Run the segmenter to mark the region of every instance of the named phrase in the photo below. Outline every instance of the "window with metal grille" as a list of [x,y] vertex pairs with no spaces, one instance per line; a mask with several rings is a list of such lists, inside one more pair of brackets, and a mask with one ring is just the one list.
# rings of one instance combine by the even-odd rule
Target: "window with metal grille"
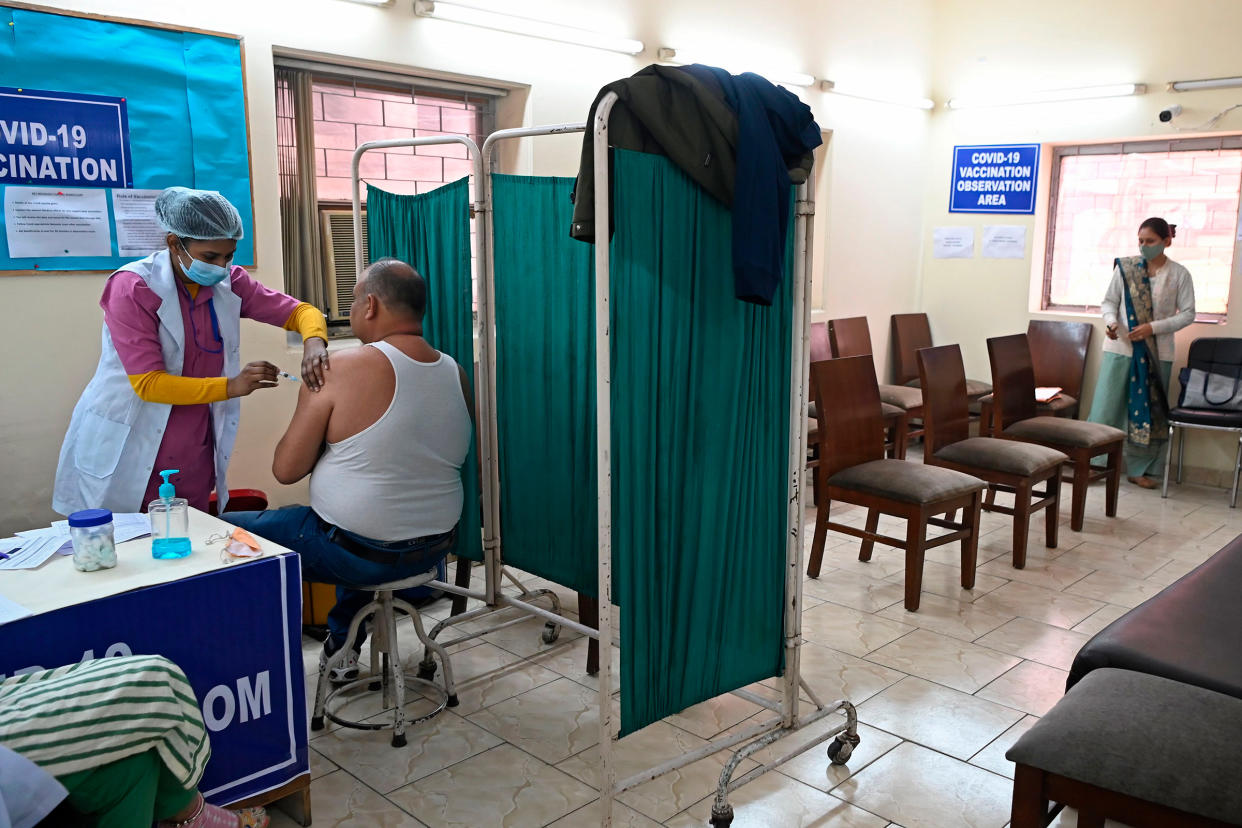
[[[280,165],[281,207],[287,287],[292,294],[325,310],[331,327],[345,333],[351,294],[357,277],[353,247],[350,182],[354,148],[366,141],[465,134],[479,145],[493,127],[495,97],[474,91],[440,88],[411,79],[364,70],[362,79],[348,77],[350,70],[278,65],[276,74],[278,147]],[[472,173],[466,149],[458,143],[416,147],[398,147],[371,151],[362,156],[359,169],[365,246],[366,183],[397,194],[421,194]]]
[[1194,281],[1198,317],[1206,322],[1225,319],[1239,229],[1239,193],[1242,188],[1242,135],[1216,138],[1057,147],[1053,154],[1053,177],[1042,296],[1042,309],[1097,312],[1112,272],[1114,258],[1138,254],[1136,236],[1140,223],[1155,215],[1177,225],[1176,238],[1167,255],[1189,268]]

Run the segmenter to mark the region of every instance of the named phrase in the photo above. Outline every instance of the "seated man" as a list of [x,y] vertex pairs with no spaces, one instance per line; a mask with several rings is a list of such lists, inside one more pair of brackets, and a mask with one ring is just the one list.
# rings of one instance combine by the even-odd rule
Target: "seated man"
[[279,482],[290,485],[310,474],[310,507],[294,506],[271,511],[226,513],[223,519],[299,552],[304,579],[337,585],[337,603],[328,616],[329,634],[320,663],[348,643],[354,652],[329,678],[340,683],[358,677],[357,658],[367,631],[361,628],[357,641],[346,641],[354,614],[372,599],[369,593],[349,588],[399,580],[427,572],[443,560],[454,540],[464,496],[460,473],[472,440],[473,404],[465,373],[452,358],[433,349],[421,335],[428,288],[414,268],[393,258],[372,263],[355,285],[350,314],[351,328],[365,346],[333,354],[327,382],[316,392],[303,384],[291,423],[276,448],[272,471]]

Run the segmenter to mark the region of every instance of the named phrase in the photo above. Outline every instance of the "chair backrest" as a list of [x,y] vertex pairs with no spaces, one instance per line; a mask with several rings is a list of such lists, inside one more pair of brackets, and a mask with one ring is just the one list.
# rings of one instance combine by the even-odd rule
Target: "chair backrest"
[[1095,326],[1086,322],[1068,322],[1045,320],[1033,320],[1029,322],[1027,334],[1036,386],[1045,387],[1060,387],[1065,394],[1081,399],[1082,383],[1089,349]]
[[810,330],[810,362],[816,362],[832,358],[832,354],[827,322],[811,323]]
[[987,342],[993,382],[994,407],[1001,431],[1016,422],[1036,416],[1035,385],[1030,349],[1026,334],[1016,334],[1002,337],[990,338]]
[[925,348],[916,352],[923,399],[923,417],[925,432],[926,453],[934,454],[947,445],[966,439],[969,435],[969,416],[966,379],[960,347],[955,345]]
[[[1187,368],[1203,370],[1207,372],[1233,377],[1242,376],[1242,339],[1238,338],[1213,337],[1196,339],[1191,344],[1188,354]],[[1183,383],[1177,403],[1181,405],[1184,399],[1185,386]]]
[[853,317],[851,318],[829,320],[828,327],[832,356],[836,358],[864,356],[872,356],[872,348],[867,317]]
[[884,458],[884,442],[880,399],[871,355],[817,361],[812,364],[813,385],[815,389],[820,452],[819,469],[823,481],[842,469]]
[[916,353],[921,349],[933,346],[928,316],[924,313],[892,314],[891,323],[893,346],[895,354],[894,361],[895,383],[903,384],[919,378],[919,366]]

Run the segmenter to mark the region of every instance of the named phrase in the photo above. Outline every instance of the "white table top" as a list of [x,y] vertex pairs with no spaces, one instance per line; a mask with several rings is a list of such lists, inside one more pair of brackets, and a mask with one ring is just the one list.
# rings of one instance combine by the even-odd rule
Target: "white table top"
[[[148,537],[117,544],[117,566],[111,569],[83,572],[74,569],[71,556],[55,555],[36,570],[0,570],[0,594],[37,614],[142,588],[175,581],[240,564],[227,564],[221,561],[222,543],[206,544],[207,537],[220,533],[230,533],[234,526],[191,507],[189,511],[189,534],[193,552],[184,558],[159,560],[151,556],[152,539]],[[289,549],[256,536],[265,557],[292,553]]]

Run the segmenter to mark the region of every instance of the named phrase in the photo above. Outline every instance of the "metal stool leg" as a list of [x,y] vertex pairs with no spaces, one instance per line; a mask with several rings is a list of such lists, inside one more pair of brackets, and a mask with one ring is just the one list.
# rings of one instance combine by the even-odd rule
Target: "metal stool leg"
[[405,726],[405,692],[404,665],[400,656],[396,628],[396,614],[394,608],[394,600],[391,592],[384,592],[384,618],[387,642],[387,665],[391,673],[394,708],[393,734],[391,743],[393,747],[402,747],[406,745]]
[[417,635],[424,647],[427,654],[426,658],[430,659],[432,653],[438,656],[443,667],[443,677],[444,689],[447,695],[447,707],[457,707],[459,702],[455,689],[455,682],[453,678],[451,663],[446,650],[437,642],[428,636],[422,623],[419,613],[403,600],[395,599],[394,605],[410,617]]
[[324,726],[324,716],[329,694],[327,690],[327,677],[332,669],[340,665],[344,660],[364,620],[375,613],[379,606],[378,602],[372,601],[354,616],[349,629],[345,646],[329,657],[319,672],[317,684],[315,705],[311,722],[311,730],[321,730]]

